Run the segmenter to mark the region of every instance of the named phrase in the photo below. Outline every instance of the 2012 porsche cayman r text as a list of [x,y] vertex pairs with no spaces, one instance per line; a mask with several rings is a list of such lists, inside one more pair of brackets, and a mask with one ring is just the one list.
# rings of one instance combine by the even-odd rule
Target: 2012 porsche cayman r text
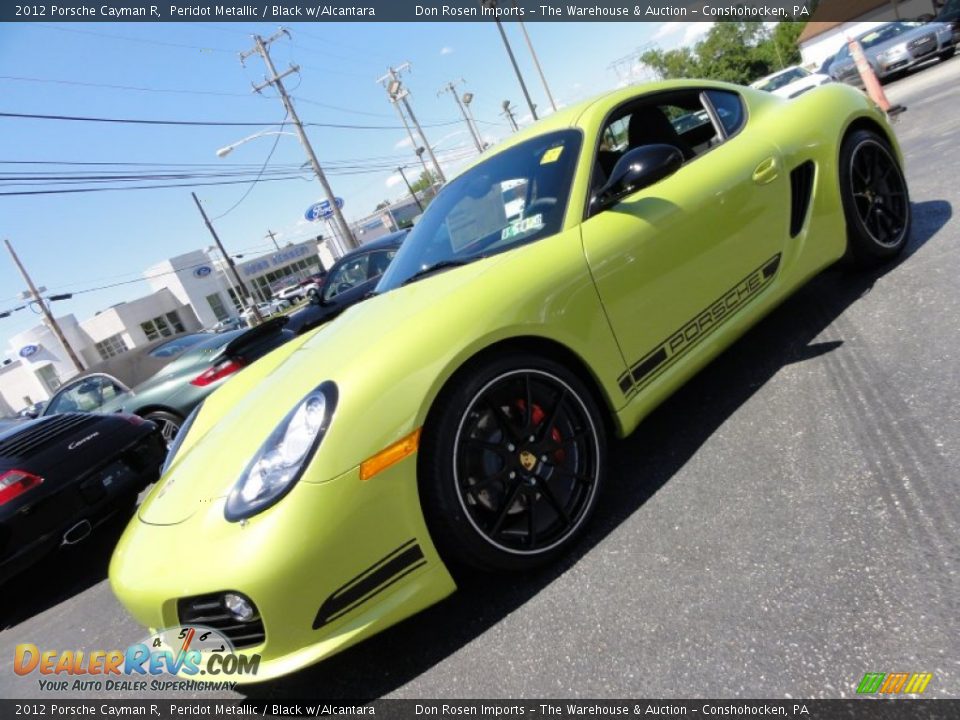
[[155,629],[193,621],[218,628],[242,651],[262,656],[258,680],[281,675],[330,655],[438,601],[456,588],[448,567],[462,564],[489,570],[522,570],[550,560],[568,549],[588,521],[605,482],[607,437],[628,435],[654,407],[810,277],[846,254],[854,266],[881,262],[901,252],[910,230],[910,208],[898,144],[883,114],[858,91],[839,85],[825,85],[789,102],[758,90],[711,82],[677,81],[629,88],[562,111],[493,148],[440,192],[403,245],[370,299],[261,359],[205,400],[178,435],[162,478],[123,535],[109,572],[114,592],[140,621]]

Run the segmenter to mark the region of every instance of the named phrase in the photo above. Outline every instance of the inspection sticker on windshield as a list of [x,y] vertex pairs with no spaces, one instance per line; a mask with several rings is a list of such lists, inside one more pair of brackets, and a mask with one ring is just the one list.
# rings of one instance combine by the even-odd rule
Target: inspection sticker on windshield
[[501,240],[507,240],[527,232],[541,229],[544,225],[541,213],[530,217],[511,222],[511,224],[504,228],[501,233]]
[[552,163],[559,159],[563,151],[563,146],[559,146],[548,149],[542,156],[540,163],[542,165]]

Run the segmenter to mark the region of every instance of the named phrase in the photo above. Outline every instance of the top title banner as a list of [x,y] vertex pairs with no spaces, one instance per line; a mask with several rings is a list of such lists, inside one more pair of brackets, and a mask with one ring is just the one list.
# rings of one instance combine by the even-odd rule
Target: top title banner
[[810,20],[816,6],[816,20],[842,21],[849,19],[851,3],[841,0],[787,2],[748,0],[683,0],[633,3],[622,0],[566,0],[562,3],[539,0],[449,0],[440,3],[429,0],[333,0],[274,0],[270,2],[189,0],[162,1],[152,0],[59,0],[55,2],[1,3],[0,22],[152,22],[255,21],[280,23],[301,22],[471,22],[491,20],[535,22],[594,21],[656,22],[677,20],[713,22],[751,20],[759,21]]

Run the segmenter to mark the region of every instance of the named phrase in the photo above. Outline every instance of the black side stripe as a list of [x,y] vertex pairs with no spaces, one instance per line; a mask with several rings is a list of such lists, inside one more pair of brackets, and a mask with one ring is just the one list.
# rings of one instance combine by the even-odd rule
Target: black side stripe
[[779,253],[754,270],[654,348],[617,379],[619,386],[629,399],[657,377],[733,315],[771,282],[779,267],[781,257]]
[[415,539],[411,539],[396,549],[338,589],[323,602],[313,623],[313,629],[318,629],[350,612],[414,571],[427,564],[422,551]]

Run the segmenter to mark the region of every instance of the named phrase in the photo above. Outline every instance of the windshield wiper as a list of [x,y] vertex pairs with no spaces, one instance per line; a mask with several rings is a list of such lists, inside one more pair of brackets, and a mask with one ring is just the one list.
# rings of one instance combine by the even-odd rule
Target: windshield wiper
[[451,259],[440,261],[419,270],[401,283],[401,285],[406,285],[427,275],[442,270],[465,265],[483,256],[476,256],[468,259]]

